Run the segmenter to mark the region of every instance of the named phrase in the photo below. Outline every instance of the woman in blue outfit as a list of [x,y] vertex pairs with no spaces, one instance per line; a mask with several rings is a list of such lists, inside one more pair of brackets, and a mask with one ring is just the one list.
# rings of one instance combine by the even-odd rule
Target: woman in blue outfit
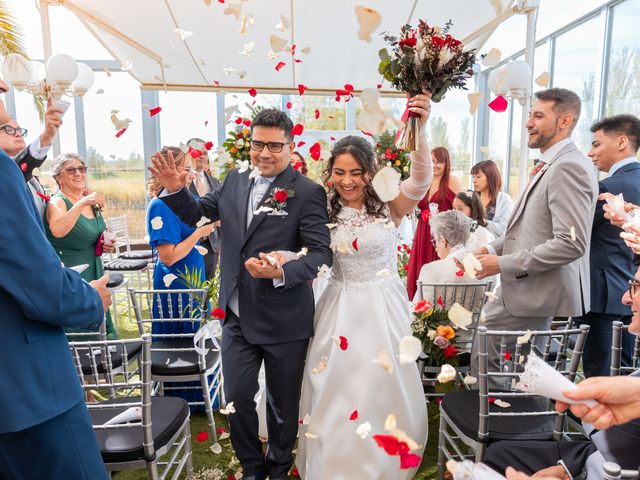
[[[148,194],[151,199],[147,212],[147,228],[150,246],[157,251],[157,259],[155,267],[153,288],[157,290],[170,289],[184,289],[188,287],[182,277],[187,273],[197,281],[205,282],[205,269],[203,255],[196,247],[200,239],[209,235],[215,227],[211,223],[195,229],[185,224],[159,198],[163,188],[152,175],[148,182]],[[174,321],[153,323],[152,334],[179,333],[192,333],[198,330],[199,322]],[[165,387],[194,386],[198,388],[174,390],[165,388],[165,395],[179,396],[190,402],[202,401],[202,392],[199,388],[199,382],[178,382],[169,384],[165,383]],[[177,294],[171,294],[172,312],[169,312],[169,303],[167,297],[163,298],[160,306],[154,297],[153,310],[153,318],[160,318],[160,308],[162,308],[163,317],[183,318],[189,315],[178,311],[179,300]],[[160,152],[166,158],[168,150],[173,153],[177,169],[192,171],[192,157],[175,147],[165,147]],[[183,307],[188,305],[188,295],[181,295]],[[154,341],[160,340],[155,336]]]

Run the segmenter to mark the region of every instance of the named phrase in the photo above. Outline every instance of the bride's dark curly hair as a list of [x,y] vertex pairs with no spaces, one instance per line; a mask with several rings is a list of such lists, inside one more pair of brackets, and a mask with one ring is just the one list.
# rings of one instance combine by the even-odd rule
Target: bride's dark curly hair
[[363,171],[361,178],[365,184],[364,189],[364,204],[367,214],[379,218],[384,218],[387,216],[383,213],[384,203],[380,200],[372,186],[371,181],[377,172],[377,166],[373,149],[369,142],[362,137],[354,136],[347,136],[336,143],[333,148],[324,173],[325,177],[325,182],[330,185],[328,193],[329,209],[329,218],[331,223],[336,222],[337,217],[341,210],[340,196],[335,187],[330,181],[334,164],[337,157],[344,154],[350,154],[357,162]]

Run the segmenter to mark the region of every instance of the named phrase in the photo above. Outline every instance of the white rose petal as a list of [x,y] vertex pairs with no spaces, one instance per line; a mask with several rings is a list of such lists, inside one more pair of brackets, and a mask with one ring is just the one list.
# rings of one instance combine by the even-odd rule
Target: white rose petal
[[308,253],[308,249],[307,247],[303,247],[300,251],[296,253],[296,256],[299,257],[306,256]]
[[393,365],[389,356],[387,352],[384,349],[379,352],[378,358],[373,360],[373,361],[381,366],[387,373],[392,374],[394,370]]
[[576,236],[575,227],[573,226],[571,227],[570,228],[570,234],[571,240],[575,242],[576,240]]
[[534,79],[534,82],[538,85],[544,88],[547,88],[549,84],[550,78],[550,74],[546,71],[542,73],[539,76]]
[[33,168],[32,173],[33,176],[37,177],[41,176],[41,172],[39,168],[35,167],[37,168]]
[[206,224],[211,223],[211,220],[208,218],[204,216],[203,215],[197,223],[196,222],[196,227],[198,227],[198,228],[203,226]]
[[325,264],[321,265],[323,266],[318,267],[318,273],[317,278],[321,278],[319,279],[326,278],[328,275],[329,271],[329,267]]
[[309,432],[305,432],[305,437],[310,439],[314,439],[318,438],[318,435]]
[[472,324],[472,313],[457,303],[454,303],[451,307],[448,313],[448,317],[451,322],[457,327],[466,330],[468,325]]
[[441,383],[446,383],[455,379],[456,377],[456,371],[454,367],[449,364],[443,364],[440,372],[437,376],[437,381]]
[[494,402],[494,406],[495,405],[502,408],[507,408],[511,406],[511,404],[507,402],[500,399],[496,399]]
[[356,5],[355,10],[359,25],[358,38],[371,44],[371,35],[378,27],[382,21],[382,17],[380,13],[372,8]]
[[368,436],[371,431],[372,427],[370,423],[368,422],[364,422],[358,426],[356,430],[356,434],[362,439],[364,439]]
[[163,226],[163,221],[162,217],[158,216],[156,217],[154,217],[151,221],[151,225],[153,230],[160,230]]
[[335,223],[330,223],[326,224],[326,225],[328,229],[332,229],[336,227],[338,225]]
[[384,428],[385,431],[390,431],[396,428],[397,428],[397,420],[395,415],[393,414],[389,414],[386,419],[385,421]]
[[285,48],[288,43],[288,41],[277,36],[273,34],[271,34],[270,39],[270,43],[271,49],[275,54],[282,52]]
[[234,405],[234,402],[229,402],[226,406],[225,408],[221,408],[219,411],[221,414],[226,415],[232,414],[236,412]]
[[407,335],[401,339],[399,346],[399,361],[401,365],[413,363],[415,362],[422,351],[422,345],[419,339],[411,335]]
[[216,443],[210,447],[210,449],[214,454],[218,454],[222,453],[222,446],[218,443]]
[[165,286],[165,288],[169,288],[171,284],[174,280],[178,278],[177,276],[171,273],[164,275],[163,280],[163,282]]
[[476,92],[468,94],[468,99],[470,106],[470,107],[469,111],[471,115],[475,114],[481,101],[482,97],[482,93],[480,92]]
[[290,20],[286,17],[282,15],[280,15],[280,17],[281,21],[277,24],[275,28],[280,31],[283,32],[290,27]]
[[205,256],[208,252],[207,248],[204,247],[200,245],[196,245],[195,248],[198,252],[199,253],[203,256]]
[[303,425],[308,425],[310,422],[311,418],[309,414],[306,414],[303,419],[302,422]]
[[482,270],[482,266],[479,260],[470,252],[467,252],[463,259],[463,266],[467,275],[475,280],[477,272]]
[[477,378],[471,375],[467,375],[463,380],[464,384],[468,385],[472,385],[477,383]]
[[499,298],[495,293],[488,291],[490,292],[486,292],[485,295],[490,303],[498,299]]
[[521,336],[517,337],[517,344],[525,344],[529,342],[531,338],[532,335],[530,331],[528,329],[525,334]]
[[248,170],[250,166],[250,162],[247,160],[243,160],[245,161],[236,161],[235,165],[238,170],[239,173],[243,173]]
[[371,183],[374,190],[382,202],[387,202],[394,200],[400,193],[400,180],[401,174],[393,168],[385,166],[376,173]]
[[224,440],[230,437],[230,436],[229,432],[224,432],[217,438],[220,440]]
[[481,62],[483,66],[489,67],[493,67],[497,65],[500,61],[502,54],[500,50],[496,48],[492,48],[484,57]]
[[185,30],[178,28],[177,27],[174,31],[179,38],[184,41],[187,38],[193,35],[193,32]]

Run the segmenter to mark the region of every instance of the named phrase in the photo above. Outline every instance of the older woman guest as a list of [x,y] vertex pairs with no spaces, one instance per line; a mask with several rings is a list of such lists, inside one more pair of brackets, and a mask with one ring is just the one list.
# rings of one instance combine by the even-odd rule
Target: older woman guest
[[488,221],[487,229],[497,237],[503,236],[506,230],[507,222],[513,207],[513,202],[510,196],[506,193],[501,191],[502,183],[501,176],[497,166],[492,160],[486,160],[478,163],[472,167],[471,171],[475,191],[479,194],[483,206],[486,212],[486,217]]
[[[65,266],[70,267],[86,264],[89,266],[80,274],[88,283],[103,276],[104,270],[100,255],[102,251],[113,252],[116,246],[114,242],[105,243],[103,233],[107,228],[101,212],[105,204],[105,198],[100,193],[89,193],[87,186],[87,168],[83,160],[75,153],[65,153],[55,159],[51,168],[52,175],[60,191],[52,196],[47,206],[44,225],[47,237]],[[106,314],[106,331],[109,337],[115,337],[115,330],[110,312]]]
[[465,245],[469,251],[474,251],[486,245],[495,239],[494,234],[487,229],[487,222],[484,209],[478,194],[470,190],[465,190],[457,194],[453,202],[453,209],[462,213],[472,220],[471,233],[467,242]]
[[417,225],[413,241],[411,254],[408,266],[407,283],[409,298],[414,296],[416,289],[416,280],[422,266],[438,259],[430,240],[431,236],[429,221],[430,211],[429,204],[436,204],[438,212],[450,210],[456,193],[462,189],[461,181],[456,177],[450,175],[451,167],[451,160],[448,150],[444,147],[437,147],[431,150],[433,165],[433,178],[428,194],[417,204],[421,212]]
[[[172,289],[184,289],[189,287],[181,276],[189,273],[195,284],[206,281],[203,255],[195,248],[201,238],[208,237],[214,228],[213,222],[196,229],[184,224],[159,197],[163,188],[154,175],[148,179],[147,193],[151,200],[147,212],[147,228],[150,246],[157,251],[157,260],[155,265],[153,286],[155,290]],[[175,321],[171,322],[153,323],[152,334],[185,333],[193,333],[200,327],[198,322]],[[199,387],[199,382],[173,383],[170,387],[190,387],[178,390],[172,389],[165,390],[165,394],[179,396],[190,402],[202,401],[202,393]],[[166,159],[173,154],[177,170],[193,172],[193,159],[189,154],[183,153],[178,147],[164,147],[159,153]],[[173,311],[169,312],[168,296],[163,298],[159,306],[154,298],[153,311],[154,318],[159,318],[160,308],[164,318],[184,318],[184,312],[178,312],[178,294],[172,294],[171,303]],[[188,297],[183,295],[183,304],[188,306]],[[193,173],[188,180],[187,188],[194,177]]]

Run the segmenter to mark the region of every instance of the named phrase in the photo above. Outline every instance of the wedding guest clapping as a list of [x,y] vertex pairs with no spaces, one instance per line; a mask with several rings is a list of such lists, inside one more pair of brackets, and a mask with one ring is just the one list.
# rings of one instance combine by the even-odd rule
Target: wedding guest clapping
[[[86,281],[95,280],[103,276],[104,270],[101,258],[102,252],[113,252],[115,248],[115,241],[105,242],[103,234],[107,229],[102,213],[105,203],[104,196],[95,192],[89,192],[87,188],[87,168],[83,160],[75,153],[66,153],[57,157],[52,164],[51,173],[59,189],[52,197],[47,207],[44,225],[47,238],[66,267],[71,267],[86,264],[90,265],[81,274]],[[109,337],[115,337],[116,333],[110,313],[107,311],[106,324],[106,331]],[[67,332],[73,331],[67,328]]]
[[453,204],[453,209],[462,213],[472,219],[471,233],[465,246],[469,251],[473,251],[493,241],[496,237],[487,229],[487,222],[484,209],[478,194],[470,190],[466,190],[458,193],[454,199]]
[[478,163],[472,167],[471,172],[473,179],[473,185],[475,190],[480,196],[481,202],[485,210],[488,223],[487,229],[497,237],[502,236],[506,230],[507,222],[513,207],[513,201],[507,193],[501,191],[502,185],[502,178],[497,166],[492,160],[486,160]]
[[451,161],[449,151],[444,147],[436,147],[431,150],[431,156],[433,164],[433,177],[428,193],[417,205],[420,213],[413,241],[407,274],[407,288],[410,299],[414,297],[416,290],[416,280],[423,265],[434,261],[438,258],[434,248],[430,241],[431,237],[429,218],[434,214],[452,209],[452,203],[456,193],[463,189],[460,179],[451,175]]

